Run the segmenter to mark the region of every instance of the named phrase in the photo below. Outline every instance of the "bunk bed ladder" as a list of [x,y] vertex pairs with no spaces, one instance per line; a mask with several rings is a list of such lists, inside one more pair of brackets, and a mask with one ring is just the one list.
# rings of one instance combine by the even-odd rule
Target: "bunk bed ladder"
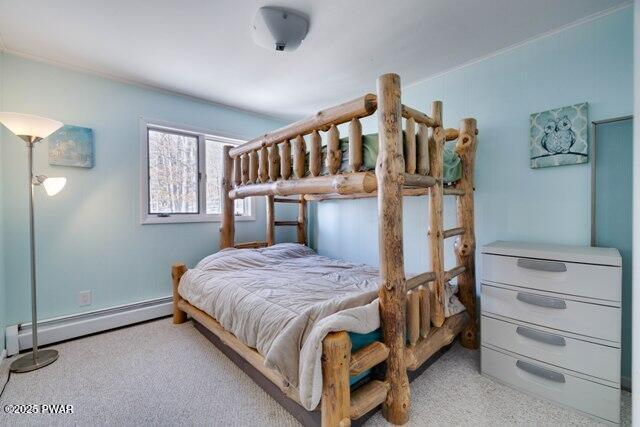
[[[462,345],[473,349],[477,348],[477,331],[475,301],[474,260],[475,245],[473,217],[473,170],[477,131],[475,119],[465,119],[461,121],[459,130],[442,128],[441,103],[435,101],[432,105],[432,115],[437,122],[435,128],[429,132],[428,141],[429,172],[436,180],[437,184],[429,188],[429,227],[428,236],[431,253],[431,271],[418,275],[407,280],[406,319],[407,348],[405,352],[407,369],[411,371],[417,370],[442,347],[451,343],[459,333]],[[461,159],[463,167],[463,176],[453,187],[443,187],[443,160],[444,142],[457,140],[455,149]],[[444,306],[444,284],[458,277],[459,297],[466,311],[445,319]],[[458,226],[448,229],[443,228],[443,198],[446,195],[456,196]],[[456,238],[455,248],[456,266],[448,270],[444,269],[444,241],[448,238]],[[418,132],[418,168],[424,168],[420,154],[420,132]],[[410,133],[414,124],[407,120],[405,134]]]
[[457,235],[455,246],[456,261],[460,269],[454,272],[458,276],[459,299],[465,307],[470,319],[461,335],[461,342],[463,346],[472,349],[478,349],[477,332],[476,302],[475,279],[475,248],[474,217],[474,170],[478,131],[476,120],[471,118],[461,120],[455,151],[460,157],[463,165],[461,178],[456,184],[455,189],[461,192],[457,196],[457,220],[464,232],[457,234],[458,229],[448,230],[452,236]]
[[[475,249],[473,195],[474,188],[473,179],[477,136],[476,119],[462,119],[459,130],[436,127],[429,137],[429,151],[430,173],[438,182],[429,189],[429,230],[428,235],[431,253],[431,273],[433,284],[430,293],[429,313],[432,325],[439,329],[445,324],[444,305],[444,284],[454,278],[458,277],[459,297],[467,312],[469,319],[461,334],[461,342],[464,347],[477,349],[477,327],[475,301],[474,257]],[[423,331],[429,329],[419,314],[426,312],[419,301],[419,295],[413,295],[412,288],[426,285],[425,276],[409,288],[408,317],[407,330],[410,346],[415,345],[419,337],[425,338]],[[447,140],[457,140],[455,150],[462,162],[462,177],[453,187],[443,188],[444,144]],[[451,195],[456,197],[457,215],[458,226],[450,229],[443,229],[443,195]],[[456,237],[455,248],[456,266],[449,270],[444,270],[444,239]],[[440,125],[442,122],[442,104],[437,101],[432,104],[432,115]],[[429,292],[427,288],[421,292]]]
[[[297,199],[275,197],[272,195],[265,196],[266,212],[266,246],[272,246],[275,242],[275,227],[280,226],[295,226],[297,229],[297,243],[303,244],[307,244],[306,214],[307,206],[307,202],[304,197],[304,195],[300,195]],[[298,204],[298,216],[296,221],[280,221],[275,219],[275,203]]]

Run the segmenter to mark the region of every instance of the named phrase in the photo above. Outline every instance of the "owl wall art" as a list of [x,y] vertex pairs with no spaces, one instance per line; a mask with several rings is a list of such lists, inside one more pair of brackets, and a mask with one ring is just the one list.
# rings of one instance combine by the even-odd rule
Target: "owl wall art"
[[588,141],[587,137],[588,121],[588,103],[583,103],[537,113],[531,115],[530,132],[530,167],[532,168],[588,163]]

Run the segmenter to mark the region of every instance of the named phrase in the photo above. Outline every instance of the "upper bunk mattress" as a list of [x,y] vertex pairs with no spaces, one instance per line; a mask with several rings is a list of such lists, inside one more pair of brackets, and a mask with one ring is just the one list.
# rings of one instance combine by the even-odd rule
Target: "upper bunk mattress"
[[[455,152],[456,141],[449,141],[445,143],[443,153],[444,160],[443,171],[443,182],[446,184],[451,184],[459,180],[462,174],[462,164],[459,156]],[[362,170],[368,171],[375,170],[379,146],[377,133],[373,134],[367,134],[362,136],[362,149],[363,161]],[[349,171],[349,145],[348,138],[340,138],[340,144],[342,155],[342,160],[340,170],[344,172]],[[321,175],[327,175],[326,158],[327,147],[325,144],[321,149],[322,166]],[[406,135],[403,130],[403,155],[406,159],[407,154],[406,143]],[[306,173],[309,175],[308,159],[309,155],[307,152],[306,165]]]
[[[285,243],[258,249],[225,249],[207,257],[183,275],[178,290],[180,295],[192,305],[214,317],[224,328],[265,357],[267,366],[278,370],[291,384],[299,389],[301,404],[312,411],[320,401],[322,385],[321,365],[320,361],[323,337],[329,332],[343,330],[364,334],[376,330],[380,325],[377,295],[379,279],[378,268],[317,255],[314,251],[300,244]],[[447,310],[453,314],[463,310],[457,301],[458,306]]]

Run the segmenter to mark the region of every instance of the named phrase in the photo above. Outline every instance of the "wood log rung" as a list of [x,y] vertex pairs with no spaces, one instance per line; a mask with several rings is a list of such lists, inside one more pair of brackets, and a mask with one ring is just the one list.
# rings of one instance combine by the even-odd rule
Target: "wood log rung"
[[354,420],[359,418],[383,403],[386,399],[390,387],[388,383],[377,380],[373,380],[354,391],[351,395],[350,418]]
[[446,141],[450,141],[458,139],[459,134],[459,130],[458,129],[450,128],[446,128],[445,130],[444,128],[445,135],[445,139]]
[[249,242],[241,243],[234,245],[234,248],[239,249],[255,248],[259,248],[268,246],[268,242],[264,241],[252,241],[254,242]]
[[303,203],[303,201],[298,199],[294,199],[278,198],[274,198],[274,202],[279,203],[287,203],[298,204]]
[[403,176],[403,185],[406,187],[411,187],[428,188],[436,185],[437,181],[434,177],[427,175],[416,174],[412,174],[404,173]]
[[445,272],[445,281],[448,281],[465,272],[467,268],[463,265],[459,265]]
[[426,125],[428,127],[435,127],[439,125],[435,119],[418,110],[412,108],[402,104],[401,110],[402,108],[402,117],[406,119],[413,118],[415,121],[417,123]]
[[274,222],[275,226],[298,226],[299,222],[297,221],[276,221]]
[[[341,199],[351,199],[372,198],[377,197],[377,190],[369,193],[362,193],[346,194],[342,195],[338,194],[315,194],[309,193],[305,194],[305,200],[310,201],[319,201]],[[402,195],[411,197],[416,196],[429,196],[429,188],[412,188],[404,187],[402,190]],[[444,195],[462,196],[466,193],[464,191],[445,187],[444,190]]]
[[377,103],[377,96],[373,94],[366,94],[366,95],[340,105],[319,111],[312,116],[301,120],[269,133],[253,139],[230,150],[231,157],[235,157],[265,146],[270,146],[294,138],[299,135],[306,135],[316,130],[326,130],[332,125],[338,125],[349,121],[354,117],[359,118],[368,116],[376,111]]
[[351,354],[349,366],[349,372],[351,376],[358,375],[367,370],[383,362],[387,359],[389,352],[389,348],[382,342],[375,341]]
[[435,272],[426,272],[421,274],[420,274],[411,278],[407,280],[406,287],[407,291],[414,289],[420,286],[427,286],[429,282],[435,281]]
[[[232,199],[243,198],[253,196],[260,196],[271,195],[283,197],[295,195],[330,194],[341,194],[370,193],[376,191],[377,187],[377,181],[375,173],[371,172],[363,172],[334,175],[300,178],[302,179],[289,180],[284,177],[284,167],[281,171],[283,179],[274,182],[246,185],[241,186],[230,191],[228,196]],[[281,143],[281,147],[287,144]]]
[[454,228],[445,230],[443,236],[445,239],[448,238],[464,234],[465,232],[465,228],[463,227],[456,227],[458,228]]
[[464,190],[458,189],[457,188],[445,187],[443,191],[443,194],[446,195],[463,196],[466,194]]

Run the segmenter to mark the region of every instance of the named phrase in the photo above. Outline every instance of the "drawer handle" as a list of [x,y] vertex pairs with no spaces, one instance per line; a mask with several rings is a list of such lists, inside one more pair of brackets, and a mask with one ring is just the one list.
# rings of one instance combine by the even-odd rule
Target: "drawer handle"
[[559,373],[537,365],[532,364],[521,360],[517,360],[516,365],[519,369],[531,374],[554,382],[561,383],[566,383],[565,376],[561,373]]
[[518,292],[517,296],[517,300],[529,304],[541,307],[557,309],[566,309],[566,302],[562,299],[544,296],[528,293],[522,292]]
[[517,266],[522,268],[541,271],[554,272],[566,272],[567,270],[566,264],[562,262],[552,261],[533,259],[529,259],[519,258],[517,261]]
[[548,333],[541,332],[533,329],[518,326],[516,330],[517,334],[530,339],[536,341],[547,344],[557,346],[566,346],[566,342],[564,337]]

